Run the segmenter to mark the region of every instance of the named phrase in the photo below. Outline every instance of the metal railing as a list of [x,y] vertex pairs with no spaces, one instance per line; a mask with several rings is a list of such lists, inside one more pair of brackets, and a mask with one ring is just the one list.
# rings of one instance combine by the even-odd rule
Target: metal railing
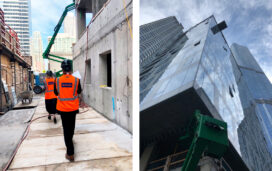
[[169,168],[174,167],[176,166],[174,165],[182,165],[185,160],[186,155],[188,151],[189,150],[185,150],[185,151],[178,152],[167,156],[159,159],[154,160],[149,162],[148,166],[147,171],[156,171],[165,170],[169,170]]
[[2,32],[1,30],[0,35],[0,40],[1,44],[14,53],[23,60],[25,60],[24,59],[21,54],[21,50],[19,40],[17,36],[17,33],[11,28],[6,24],[5,23],[1,23]]

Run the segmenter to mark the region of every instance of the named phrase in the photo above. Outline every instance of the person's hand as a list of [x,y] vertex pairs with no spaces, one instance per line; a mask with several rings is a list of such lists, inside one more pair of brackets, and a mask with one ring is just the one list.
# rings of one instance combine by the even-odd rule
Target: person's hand
[[83,102],[83,99],[82,94],[80,94],[78,95],[79,101],[79,106],[81,106]]

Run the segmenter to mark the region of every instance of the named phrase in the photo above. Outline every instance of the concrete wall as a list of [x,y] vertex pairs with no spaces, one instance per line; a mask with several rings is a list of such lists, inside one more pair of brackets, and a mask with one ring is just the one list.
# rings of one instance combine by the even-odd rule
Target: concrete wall
[[103,3],[104,4],[108,1],[106,0],[93,0],[92,3],[92,12],[94,15],[103,7]]
[[[90,60],[90,64],[91,68],[88,68],[88,71],[85,83],[83,78],[81,79],[81,83],[84,89],[83,94],[84,101],[93,108],[132,133],[132,40],[126,19],[122,0],[111,0],[109,4],[104,9],[97,17],[88,29],[88,43],[87,40],[87,33],[86,31],[78,41],[73,48],[74,71],[79,71],[82,77],[84,76],[86,55],[87,54],[87,59]],[[102,73],[104,67],[100,55],[111,50],[112,59],[111,57],[112,75],[112,87],[101,87],[105,74]],[[133,25],[132,20],[132,0],[126,0],[127,10],[130,24]]]

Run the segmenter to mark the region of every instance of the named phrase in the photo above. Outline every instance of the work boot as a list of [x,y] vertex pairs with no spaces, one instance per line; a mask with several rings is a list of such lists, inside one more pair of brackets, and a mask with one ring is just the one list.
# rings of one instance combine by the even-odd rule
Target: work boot
[[51,120],[51,115],[50,116],[49,114],[48,119]]
[[57,121],[55,116],[54,119],[54,123],[57,124]]
[[71,162],[75,161],[74,160],[74,155],[67,155],[66,153],[65,158],[67,159]]

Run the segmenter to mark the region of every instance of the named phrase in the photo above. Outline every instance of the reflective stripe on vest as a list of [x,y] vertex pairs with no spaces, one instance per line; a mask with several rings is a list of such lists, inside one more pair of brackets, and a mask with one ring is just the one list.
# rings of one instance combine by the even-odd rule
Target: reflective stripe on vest
[[48,88],[46,80],[44,81],[45,89],[45,93],[49,93],[55,91],[53,90],[48,90]]
[[46,78],[44,82],[45,92],[45,98],[46,100],[53,99],[57,98],[57,97],[54,93],[54,78]]
[[[75,78],[75,82],[73,94],[73,98],[60,98],[59,95],[58,96],[58,99],[61,101],[70,101],[78,99],[77,98],[77,96],[75,96],[76,91],[77,87],[77,78]],[[59,94],[60,94],[59,89],[60,91],[59,77],[57,80],[57,88],[58,94]]]

